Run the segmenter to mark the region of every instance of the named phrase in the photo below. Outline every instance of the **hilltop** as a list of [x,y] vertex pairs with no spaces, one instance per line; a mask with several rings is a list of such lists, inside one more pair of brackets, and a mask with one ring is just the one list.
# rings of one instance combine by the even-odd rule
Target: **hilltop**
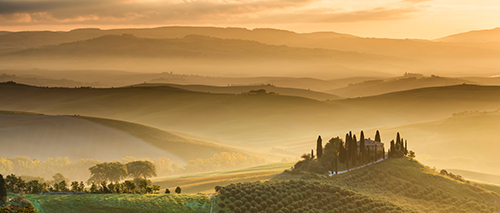
[[351,211],[374,212],[432,212],[436,211],[451,212],[500,212],[500,195],[494,192],[440,175],[435,171],[424,166],[416,161],[411,161],[405,157],[401,159],[389,159],[379,163],[346,173],[327,178],[321,178],[315,175],[310,176],[300,179],[282,180],[278,178],[273,181],[232,184],[222,188],[219,195],[220,201],[224,205],[218,205],[226,212],[235,212],[248,210],[283,212],[294,210],[316,212],[322,211],[341,212]]

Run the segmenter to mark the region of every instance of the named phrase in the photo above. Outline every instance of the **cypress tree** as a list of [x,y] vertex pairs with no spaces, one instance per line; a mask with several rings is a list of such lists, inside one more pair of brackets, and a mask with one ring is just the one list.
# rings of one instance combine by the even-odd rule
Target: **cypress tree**
[[383,158],[385,161],[385,148],[384,146],[382,152]]
[[392,156],[395,150],[394,149],[395,147],[394,140],[391,140],[390,145],[389,156],[390,158],[394,157]]
[[311,151],[311,159],[314,159],[314,153],[312,148]]
[[[401,142],[400,138],[400,134],[401,133],[397,132],[396,141],[396,148],[399,149],[400,147],[400,142]],[[391,150],[393,150],[392,147]]]
[[321,158],[322,154],[323,154],[322,145],[322,140],[321,136],[318,136],[317,143],[317,154],[316,154],[318,159]]
[[380,134],[378,129],[376,132],[375,139],[375,141],[380,142],[381,142],[381,139]]
[[0,173],[0,207],[4,206],[7,201],[7,190],[6,183],[2,175]]
[[365,142],[364,133],[365,132],[361,131],[360,136],[360,154],[361,164],[362,164],[366,161],[367,157],[367,154],[365,150]]
[[346,140],[344,148],[345,158],[346,167],[347,167],[347,163],[348,165],[351,157],[350,151],[351,139],[348,133],[346,135]]
[[352,160],[352,165],[355,166],[357,165],[358,149],[356,135],[353,135],[353,138],[351,142],[352,146],[351,148],[352,148],[351,158]]
[[405,140],[405,149],[404,147],[405,153],[405,157],[408,153],[407,144],[407,140]]

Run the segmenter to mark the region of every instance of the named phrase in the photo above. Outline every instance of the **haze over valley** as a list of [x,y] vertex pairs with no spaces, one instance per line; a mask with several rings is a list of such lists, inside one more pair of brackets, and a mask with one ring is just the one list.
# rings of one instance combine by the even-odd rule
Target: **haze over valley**
[[[500,29],[484,21],[465,30],[456,24],[453,29],[438,29],[453,16],[445,12],[438,24],[415,14],[444,10],[452,4],[446,0],[385,2],[383,7],[356,6],[359,10],[348,9],[347,3],[338,3],[339,12],[329,7],[320,7],[319,1],[276,2],[260,7],[245,1],[208,1],[202,5],[197,1],[179,3],[151,1],[147,4],[163,8],[166,4],[178,8],[168,18],[152,7],[141,17],[146,2],[107,2],[120,8],[106,16],[101,10],[76,17],[61,11],[77,7],[70,3],[57,7],[44,1],[22,3],[6,0],[0,4],[0,34],[0,211],[18,208],[41,212],[150,212],[373,212],[500,212],[500,164],[498,134],[500,127]],[[157,19],[167,19],[180,16],[194,24],[154,24]],[[430,26],[419,31],[401,24],[406,19],[415,21],[412,26]],[[192,21],[208,17],[221,24]],[[296,12],[305,20],[288,24],[288,19],[297,20]],[[133,24],[145,18],[153,24]],[[232,17],[238,17],[239,24],[227,22]],[[118,15],[121,10],[140,11]],[[178,5],[200,6],[196,10]],[[393,23],[392,27],[382,27],[381,23]],[[193,17],[181,16],[188,10]],[[241,14],[253,14],[252,19]]]

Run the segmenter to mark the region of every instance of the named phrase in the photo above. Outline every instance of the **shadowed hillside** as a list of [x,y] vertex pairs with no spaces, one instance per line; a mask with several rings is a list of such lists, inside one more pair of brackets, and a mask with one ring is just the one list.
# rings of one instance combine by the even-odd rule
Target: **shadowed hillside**
[[122,121],[76,116],[51,116],[17,112],[8,112],[2,111],[0,115],[0,136],[5,143],[0,143],[1,157],[28,156],[41,159],[60,157],[67,157],[71,160],[87,159],[95,159],[105,161],[117,160],[129,156],[152,159],[166,157],[176,162],[184,164],[189,160],[212,157],[215,153],[226,152],[233,152],[248,153],[244,151],[207,142],[188,138],[147,126]]

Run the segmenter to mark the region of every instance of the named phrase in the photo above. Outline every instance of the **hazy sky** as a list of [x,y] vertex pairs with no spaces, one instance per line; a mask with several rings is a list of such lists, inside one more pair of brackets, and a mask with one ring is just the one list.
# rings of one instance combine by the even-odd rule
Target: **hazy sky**
[[256,28],[267,27],[291,30],[299,32],[332,31],[368,37],[417,38],[433,39],[451,34],[473,30],[500,27],[500,0],[329,0],[272,0],[268,1],[258,0],[0,0],[0,30],[69,30],[74,28],[91,27],[108,28],[169,26],[176,25],[237,27]]

